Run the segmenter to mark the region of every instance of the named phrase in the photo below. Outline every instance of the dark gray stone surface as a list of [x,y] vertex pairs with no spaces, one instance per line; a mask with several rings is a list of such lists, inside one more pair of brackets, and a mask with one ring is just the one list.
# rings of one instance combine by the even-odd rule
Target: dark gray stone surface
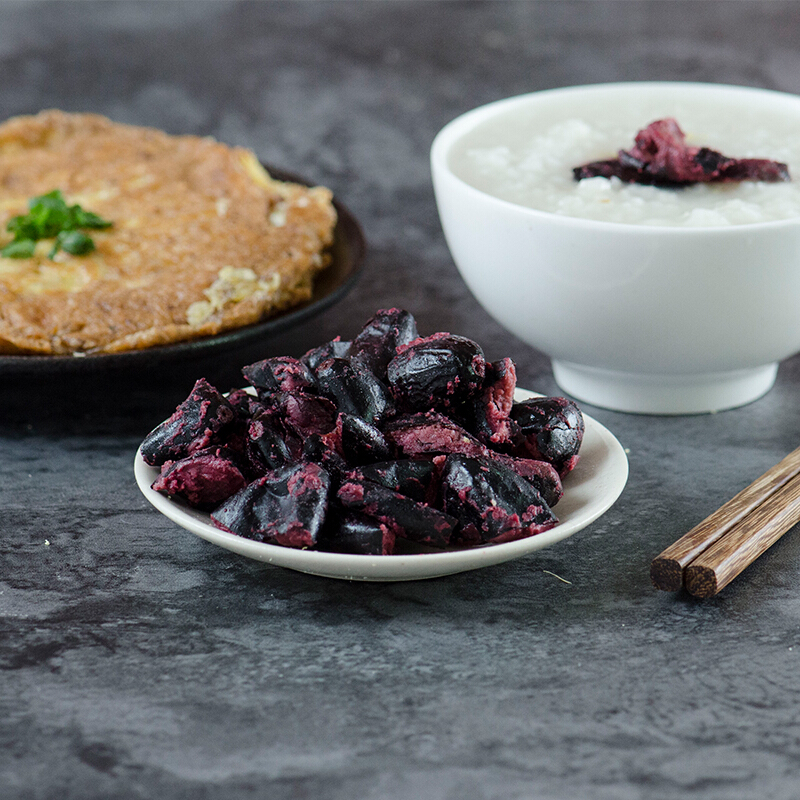
[[800,359],[783,363],[775,390],[748,408],[678,419],[617,414],[586,407],[629,448],[630,482],[616,506],[588,529],[559,545],[505,565],[424,583],[354,584],[306,576],[245,560],[195,538],[155,513],[135,488],[131,464],[139,440],[183,398],[198,375],[235,382],[237,367],[263,353],[298,353],[338,333],[349,336],[381,305],[412,309],[423,331],[450,330],[478,339],[492,358],[514,357],[522,386],[556,394],[547,359],[507,334],[480,309],[456,274],[436,217],[427,159],[432,137],[446,121],[473,106],[515,93],[570,84],[633,79],[708,80],[800,92],[800,4],[789,2],[274,3],[0,2],[0,118],[50,107],[103,112],[118,120],[204,134],[253,148],[263,159],[329,185],[362,222],[371,246],[362,281],[345,300],[302,328],[225,359],[179,364],[168,370],[86,375],[79,380],[0,376],[0,795],[7,800],[139,798],[281,798],[481,800],[519,798],[791,800],[800,794],[800,539],[793,531],[715,599],[704,602],[652,590],[647,573],[651,557],[799,444]]

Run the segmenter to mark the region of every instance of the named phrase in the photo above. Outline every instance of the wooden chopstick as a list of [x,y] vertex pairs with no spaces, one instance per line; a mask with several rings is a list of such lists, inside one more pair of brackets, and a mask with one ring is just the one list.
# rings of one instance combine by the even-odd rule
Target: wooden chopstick
[[782,487],[764,503],[743,519],[687,566],[685,573],[685,586],[690,593],[698,597],[710,597],[718,592],[800,520],[800,478],[796,477]]
[[[795,503],[793,491],[787,486],[800,475],[800,448],[797,448],[656,557],[651,564],[651,579],[656,588],[675,592],[683,586],[698,597],[712,596],[737,575],[800,519],[794,519],[794,514],[800,512],[800,503]],[[764,534],[756,526],[767,526]],[[800,478],[796,483],[800,493]]]

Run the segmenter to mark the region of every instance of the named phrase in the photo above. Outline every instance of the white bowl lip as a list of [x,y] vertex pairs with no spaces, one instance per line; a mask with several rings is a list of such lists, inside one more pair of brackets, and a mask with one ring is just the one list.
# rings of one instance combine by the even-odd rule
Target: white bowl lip
[[[632,81],[589,84],[559,87],[526,93],[496,100],[464,112],[447,123],[434,137],[429,154],[434,177],[439,170],[459,186],[460,190],[523,217],[569,228],[581,228],[597,232],[607,231],[618,234],[625,230],[626,235],[655,235],[691,237],[734,236],[740,233],[749,235],[756,231],[769,231],[800,226],[800,216],[778,220],[704,227],[690,227],[628,223],[581,218],[536,209],[499,198],[473,186],[459,177],[449,168],[448,155],[454,143],[478,124],[515,105],[523,105],[539,97],[583,92],[598,93],[611,90],[677,88],[693,91],[710,90],[773,97],[800,106],[800,95],[748,86],[685,81]],[[799,175],[792,180],[800,180]]]

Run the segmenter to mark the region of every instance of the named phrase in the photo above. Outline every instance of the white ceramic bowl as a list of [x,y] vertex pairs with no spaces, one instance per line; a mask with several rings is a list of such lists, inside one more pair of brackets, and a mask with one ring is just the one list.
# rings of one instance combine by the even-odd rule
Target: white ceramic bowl
[[[487,311],[513,334],[552,357],[555,380],[564,392],[593,405],[624,411],[665,414],[698,413],[733,407],[756,400],[773,386],[779,361],[800,351],[800,218],[720,227],[669,227],[588,220],[537,210],[500,199],[468,184],[454,173],[450,159],[453,147],[478,125],[515,109],[530,109],[554,119],[579,116],[586,107],[631,107],[646,101],[670,117],[681,100],[720,105],[724,124],[735,125],[739,117],[761,108],[796,121],[800,137],[800,97],[761,90],[704,84],[633,83],[600,85],[544,91],[496,102],[469,112],[449,123],[435,138],[431,154],[433,183],[442,226],[455,263],[471,291]],[[640,120],[642,128],[657,117]]]

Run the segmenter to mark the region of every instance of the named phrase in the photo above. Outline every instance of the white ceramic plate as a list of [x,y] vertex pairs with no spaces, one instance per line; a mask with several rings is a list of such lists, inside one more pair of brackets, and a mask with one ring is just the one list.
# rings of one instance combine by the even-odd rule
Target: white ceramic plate
[[[148,466],[137,451],[134,467],[137,483],[145,496],[159,511],[182,527],[214,544],[249,558],[311,574],[334,578],[369,581],[399,581],[432,578],[493,565],[517,558],[551,545],[570,536],[589,525],[611,507],[623,490],[628,477],[628,462],[620,442],[603,426],[584,414],[586,427],[578,465],[564,480],[564,495],[554,510],[560,521],[555,527],[538,535],[515,541],[466,549],[383,556],[354,555],[301,550],[261,543],[219,530],[211,524],[209,515],[172,500],[150,488],[159,471]],[[517,390],[516,400],[535,396],[531,392]]]

